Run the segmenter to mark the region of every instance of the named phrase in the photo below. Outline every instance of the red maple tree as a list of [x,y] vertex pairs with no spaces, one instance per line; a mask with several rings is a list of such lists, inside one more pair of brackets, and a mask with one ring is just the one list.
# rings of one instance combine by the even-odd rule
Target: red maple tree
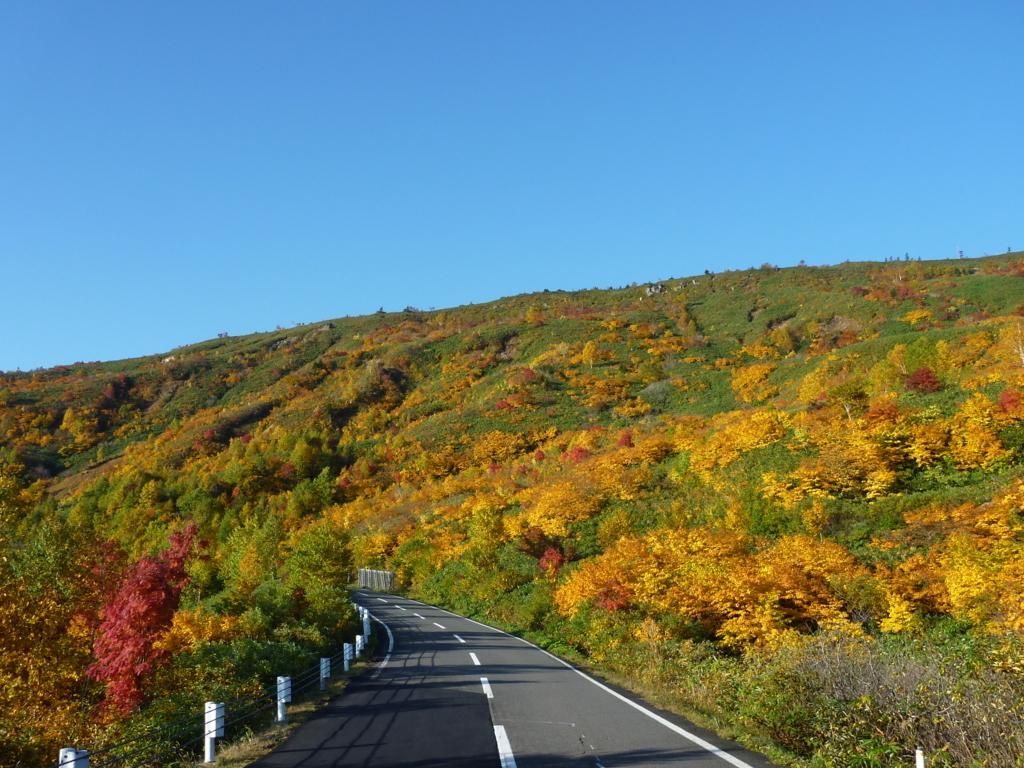
[[942,383],[931,369],[927,367],[921,367],[910,374],[905,381],[907,388],[917,392],[926,393],[935,392],[942,388]]
[[196,540],[196,525],[190,522],[185,528],[171,535],[168,548],[157,555],[143,557],[129,568],[112,597],[103,609],[93,649],[96,660],[88,669],[88,675],[105,685],[107,706],[120,713],[127,714],[143,700],[142,680],[162,662],[166,653],[155,649],[154,644],[170,624],[186,581],[185,564]]

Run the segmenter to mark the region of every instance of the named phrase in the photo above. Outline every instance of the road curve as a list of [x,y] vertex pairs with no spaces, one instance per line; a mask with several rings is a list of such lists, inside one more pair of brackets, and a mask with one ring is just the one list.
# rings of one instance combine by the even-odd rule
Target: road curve
[[695,768],[773,768],[766,759],[692,725],[677,716],[656,709],[589,676],[526,641],[470,619],[407,598],[363,591],[354,595],[390,633],[394,645],[388,658],[374,671],[353,680],[347,689],[268,756],[253,764],[253,768],[337,768],[411,766],[415,768],[465,767],[536,768],[544,767],[595,768],[684,766]]

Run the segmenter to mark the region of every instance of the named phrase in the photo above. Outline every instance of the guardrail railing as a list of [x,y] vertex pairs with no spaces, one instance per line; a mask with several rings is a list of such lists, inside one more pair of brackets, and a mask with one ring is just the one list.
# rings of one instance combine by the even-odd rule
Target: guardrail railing
[[369,569],[370,568],[360,568],[358,571],[358,583],[361,588],[372,589],[378,591],[390,592],[394,590],[395,582],[395,574],[393,571]]
[[276,707],[274,722],[287,722],[287,707],[294,696],[316,685],[324,691],[340,665],[342,672],[350,672],[353,661],[365,653],[371,629],[369,611],[353,603],[361,622],[362,634],[357,634],[351,643],[345,642],[335,655],[320,658],[317,664],[293,676],[278,676],[275,684],[266,687],[257,694],[241,697],[228,702],[206,701],[202,712],[155,726],[127,738],[92,751],[73,747],[61,748],[56,762],[50,764],[50,768],[114,768],[118,766],[164,765],[172,752],[179,757],[202,752],[205,763],[215,763],[218,741],[227,737],[240,735],[245,728]]

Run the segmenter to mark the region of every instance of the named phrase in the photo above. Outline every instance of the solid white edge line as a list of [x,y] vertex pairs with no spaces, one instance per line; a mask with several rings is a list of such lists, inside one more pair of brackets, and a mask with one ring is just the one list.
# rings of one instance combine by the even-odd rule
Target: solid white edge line
[[563,660],[527,640],[511,634],[497,628],[438,607],[408,598],[412,602],[439,610],[516,640],[541,652],[586,680],[672,731],[737,768],[755,768],[748,763],[728,753],[704,739],[673,723],[617,692]]
[[474,664],[475,665],[480,666],[481,664],[476,654],[472,652],[469,653],[469,654]]
[[389,626],[371,613],[368,612],[372,619],[383,626],[388,636],[388,650],[384,658],[375,671],[372,676],[374,678],[378,677],[387,665],[394,649],[394,636]]
[[755,768],[748,763],[730,754],[704,739],[671,722],[612,689],[563,660],[527,640],[516,636],[499,629],[467,617],[459,617],[465,620],[519,641],[541,652],[596,686],[658,723],[726,762],[738,768]]
[[444,626],[436,622],[433,622],[434,625],[442,629],[442,630],[446,629]]
[[462,637],[457,634],[452,635],[457,639],[460,643],[465,644],[466,642]]
[[486,695],[487,699],[493,699],[494,697],[488,678],[484,677],[481,677],[480,680],[483,690]]
[[501,768],[517,768],[516,763],[508,737],[504,727],[500,725],[494,725],[494,732],[499,755]]

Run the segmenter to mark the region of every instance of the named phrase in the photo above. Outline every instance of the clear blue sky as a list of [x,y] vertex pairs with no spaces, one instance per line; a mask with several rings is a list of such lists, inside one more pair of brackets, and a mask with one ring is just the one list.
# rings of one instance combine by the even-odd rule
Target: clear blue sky
[[505,2],[55,2],[12,0],[0,8],[0,370],[143,355],[201,339],[386,308],[450,306],[545,288],[601,287],[770,262],[783,265],[903,256],[932,258],[1024,248],[1024,3],[1018,2]]

